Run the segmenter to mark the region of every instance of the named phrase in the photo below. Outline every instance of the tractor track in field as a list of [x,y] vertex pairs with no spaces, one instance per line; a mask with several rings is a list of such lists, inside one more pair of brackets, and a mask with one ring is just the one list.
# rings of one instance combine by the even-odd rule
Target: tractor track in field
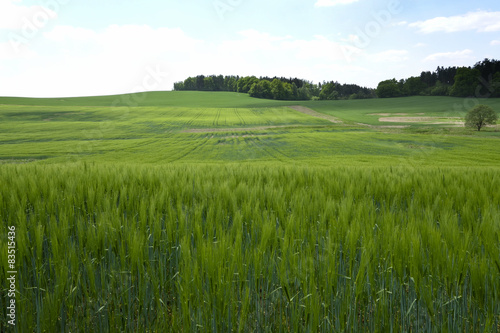
[[210,140],[210,137],[206,136],[204,139],[201,143],[193,147],[189,147],[189,148],[183,150],[179,155],[174,157],[173,159],[169,160],[169,162],[173,162],[178,161],[186,157],[197,150],[198,150],[207,145]]
[[327,120],[333,123],[341,123],[343,122],[339,119],[335,117],[322,113],[320,113],[316,111],[306,107],[298,105],[294,106],[289,106],[289,108],[307,115],[322,119]]
[[240,120],[242,124],[246,124],[246,123],[243,117],[239,112],[237,108],[234,111],[234,112]]
[[226,132],[249,131],[253,131],[273,129],[282,128],[294,128],[305,127],[302,125],[275,125],[271,126],[267,126],[249,127],[224,128],[210,128],[188,129],[180,131],[183,133],[209,133]]
[[[223,132],[246,131],[253,131],[274,129],[283,128],[297,128],[311,125],[284,125],[273,125],[250,127],[217,128],[197,128],[187,129],[180,131],[183,133],[208,133]],[[323,114],[306,107],[296,105],[298,106],[288,106],[292,109],[299,112],[313,117],[318,118],[329,121],[333,123],[338,124],[343,122],[339,119],[329,115]],[[244,119],[236,109],[235,113],[244,125],[245,123]],[[214,124],[215,126],[219,118],[221,114],[217,114]],[[185,123],[188,125],[192,123],[193,122]]]

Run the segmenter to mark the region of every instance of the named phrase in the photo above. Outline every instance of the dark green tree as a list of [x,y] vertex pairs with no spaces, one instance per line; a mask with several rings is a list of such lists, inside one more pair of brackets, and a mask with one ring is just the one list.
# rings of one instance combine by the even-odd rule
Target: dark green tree
[[492,83],[491,87],[492,89],[492,97],[500,97],[500,72],[498,72],[493,76]]
[[437,73],[434,73],[429,71],[425,71],[421,73],[420,77],[421,81],[425,83],[426,85],[430,87],[434,86],[438,78],[437,75]]
[[295,99],[293,97],[292,84],[291,84],[287,82],[283,82],[284,94],[283,100],[291,100]]
[[478,105],[470,110],[467,114],[465,118],[465,126],[475,128],[479,131],[486,125],[492,125],[496,124],[498,117],[494,110],[490,107],[485,105]]
[[292,100],[298,100],[299,98],[298,88],[295,82],[294,81],[291,85],[292,96],[291,97]]
[[322,88],[319,97],[322,100],[334,100],[338,99],[339,94],[338,93],[335,89],[336,87],[335,83],[331,82],[322,85]]
[[259,82],[259,80],[257,77],[253,76],[246,76],[248,77],[244,77],[238,80],[237,85],[237,91],[243,93],[248,93],[253,84]]
[[205,76],[203,75],[198,75],[196,78],[196,90],[200,91],[205,89],[204,88]]
[[258,83],[254,83],[248,92],[248,95],[249,93],[250,97],[261,98],[270,98],[265,96],[269,96],[269,91],[266,92],[264,87],[263,82],[268,82],[269,84],[269,81],[267,81],[263,80]]
[[227,91],[236,91],[237,87],[237,78],[233,76],[226,76],[224,79],[224,90]]
[[271,92],[273,96],[274,99],[280,100],[284,100],[286,96],[285,89],[283,83],[283,82],[276,78],[271,83]]
[[449,96],[450,86],[446,84],[444,84],[440,81],[437,81],[435,87],[431,89],[430,94],[433,96]]
[[262,98],[269,99],[273,99],[273,95],[271,91],[271,82],[267,80],[261,80],[258,84],[261,88],[262,94]]
[[[446,68],[442,67],[438,67],[436,71],[437,81],[440,81],[442,83],[450,86],[454,84],[454,79],[456,75],[457,71],[457,67],[450,67]],[[437,86],[437,82],[436,81],[436,84]]]
[[311,84],[309,88],[310,93],[315,97],[319,97],[319,96],[321,89],[321,83],[317,84]]
[[481,76],[486,79],[487,78],[494,75],[496,73],[500,72],[500,62],[499,60],[491,59],[491,60],[487,58],[482,61],[475,64],[474,67],[475,69],[479,70]]
[[480,84],[479,78],[480,74],[479,70],[466,67],[462,67],[457,69],[457,73],[455,77],[455,82],[452,88],[451,87],[450,95],[456,97],[465,97],[474,96]]
[[298,90],[298,99],[301,100],[310,100],[312,96],[312,94],[309,87],[309,84],[305,84],[300,88]]
[[213,77],[205,77],[204,80],[203,90],[210,91],[214,91],[215,89],[215,85]]
[[376,91],[378,97],[381,98],[401,97],[401,92],[399,88],[399,85],[395,78],[390,80],[386,80],[379,83],[377,88]]
[[221,75],[215,76],[214,74],[213,78],[214,86],[214,90],[216,91],[220,91],[224,90],[224,77]]
[[175,82],[174,85],[174,90],[176,91],[180,91],[185,90],[184,87],[184,82],[182,81],[180,82]]
[[404,82],[403,87],[403,91],[405,95],[410,96],[420,95],[426,88],[427,87],[425,83],[421,81],[420,77],[410,77]]
[[196,79],[191,77],[188,77],[184,82],[184,90],[196,90]]

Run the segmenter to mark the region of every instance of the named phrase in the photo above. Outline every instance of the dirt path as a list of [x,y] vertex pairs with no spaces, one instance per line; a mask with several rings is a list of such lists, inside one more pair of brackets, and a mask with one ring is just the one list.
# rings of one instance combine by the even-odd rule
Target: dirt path
[[410,123],[423,123],[439,125],[439,124],[460,125],[464,125],[464,121],[459,121],[464,118],[456,117],[447,117],[446,120],[448,121],[442,121],[443,118],[437,117],[382,117],[378,119],[381,122],[387,122]]
[[302,106],[297,106],[299,105],[295,106],[289,106],[289,108],[290,108],[297,111],[314,117],[327,120],[333,123],[341,123],[343,122],[339,119],[335,117],[326,114],[320,113],[309,108]]
[[181,131],[184,133],[201,133],[222,132],[226,132],[249,131],[253,131],[264,130],[281,128],[302,127],[304,126],[300,125],[277,125],[275,126],[266,126],[250,127],[228,128],[210,128],[192,129],[188,129]]

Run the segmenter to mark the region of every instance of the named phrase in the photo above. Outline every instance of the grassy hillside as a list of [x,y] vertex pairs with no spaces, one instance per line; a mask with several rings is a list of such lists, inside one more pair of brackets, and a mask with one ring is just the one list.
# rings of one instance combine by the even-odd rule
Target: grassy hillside
[[[78,161],[162,163],[179,162],[224,162],[241,161],[256,162],[271,161],[280,162],[361,165],[409,163],[416,159],[423,165],[497,165],[499,161],[500,145],[496,144],[500,133],[492,128],[480,133],[458,127],[412,122],[380,122],[379,118],[391,119],[390,115],[416,115],[438,121],[449,117],[454,105],[462,105],[468,100],[460,99],[424,97],[413,98],[315,102],[293,102],[338,118],[340,122],[334,123],[281,106],[284,102],[254,99],[242,94],[229,93],[177,92],[148,93],[140,106],[116,106],[138,98],[131,95],[69,99],[0,99],[0,161],[21,161],[40,160],[51,162]],[[498,100],[485,101],[497,108]],[[122,101],[115,105],[112,101]],[[457,113],[463,115],[465,110]]]
[[[422,97],[381,100],[306,102],[281,102],[254,99],[234,93],[150,92],[137,104],[138,95],[64,99],[0,99],[0,288],[7,291],[9,231],[15,228],[16,311],[18,331],[159,332],[500,332],[500,136],[497,126],[478,132],[457,126],[457,117],[462,117],[470,100]],[[4,332],[9,299],[6,292],[0,294],[0,331]],[[497,109],[499,100],[483,100]]]
[[0,97],[0,104],[21,105],[56,106],[98,106],[103,107],[126,106],[155,106],[153,107],[166,106],[197,107],[233,108],[240,107],[268,107],[286,105],[290,105],[290,102],[250,98],[248,94],[228,92],[212,92],[170,91],[167,92],[161,91],[159,92],[151,92],[131,94],[90,97],[62,98],[28,98],[6,97]]
[[477,103],[489,105],[500,113],[500,99],[470,99],[446,97],[405,97],[403,98],[373,99],[361,100],[321,101],[316,101],[306,102],[303,104],[320,112],[333,115],[349,122],[360,123],[375,125],[404,125],[408,123],[385,123],[378,121],[382,116],[379,114],[405,114],[409,116],[444,117],[464,117],[466,112]]

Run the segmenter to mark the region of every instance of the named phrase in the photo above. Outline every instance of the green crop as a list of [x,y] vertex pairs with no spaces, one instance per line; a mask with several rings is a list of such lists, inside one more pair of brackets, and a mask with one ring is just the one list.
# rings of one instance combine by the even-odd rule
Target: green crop
[[[136,332],[422,332],[500,331],[500,148],[497,128],[488,128],[480,133],[438,125],[415,124],[408,127],[380,127],[377,114],[419,114],[445,119],[455,103],[464,104],[462,99],[421,97],[371,101],[283,102],[251,99],[241,94],[225,93],[157,92],[131,106],[135,95],[66,99],[0,98],[0,330],[5,330],[7,318],[8,226],[16,226],[17,332]],[[297,103],[340,119],[336,124],[286,107]]]
[[[89,330],[204,331],[408,331],[412,330],[495,331],[500,323],[500,262],[500,213],[499,174],[497,169],[447,168],[424,168],[420,170],[381,167],[341,168],[275,166],[271,168],[247,165],[205,166],[186,165],[157,167],[76,164],[72,165],[38,166],[22,165],[2,167],[0,199],[2,230],[13,223],[18,229],[19,312],[23,317],[18,326],[19,331]],[[5,281],[4,271],[0,270],[0,280]],[[7,267],[3,254],[1,267]]]

